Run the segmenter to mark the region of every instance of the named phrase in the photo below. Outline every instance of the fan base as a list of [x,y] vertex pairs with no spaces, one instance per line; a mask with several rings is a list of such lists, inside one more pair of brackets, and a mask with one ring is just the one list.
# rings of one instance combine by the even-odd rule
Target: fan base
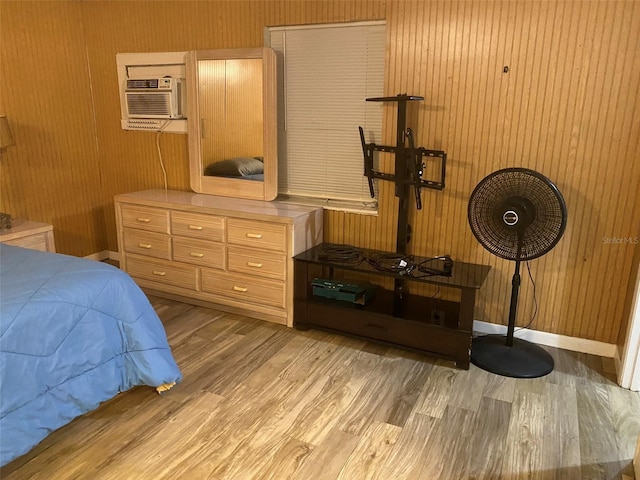
[[474,338],[472,342],[471,362],[478,367],[495,374],[517,378],[536,378],[544,376],[551,372],[554,367],[554,361],[550,354],[536,344],[514,337],[512,346],[506,346],[506,335],[488,335]]

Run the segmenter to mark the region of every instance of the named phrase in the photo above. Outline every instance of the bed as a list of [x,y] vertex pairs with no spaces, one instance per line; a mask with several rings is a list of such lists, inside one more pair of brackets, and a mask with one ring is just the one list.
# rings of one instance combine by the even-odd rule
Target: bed
[[137,385],[148,385],[162,391],[181,381],[181,373],[172,355],[163,326],[147,298],[127,274],[105,263],[65,255],[42,252],[0,244],[0,465],[4,465],[13,459],[27,452],[49,434],[78,416],[95,409],[103,402]]

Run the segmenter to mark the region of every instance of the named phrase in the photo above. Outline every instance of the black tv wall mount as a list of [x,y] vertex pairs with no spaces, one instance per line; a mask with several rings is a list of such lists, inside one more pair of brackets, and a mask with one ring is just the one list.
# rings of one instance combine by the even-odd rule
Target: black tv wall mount
[[[424,100],[425,97],[400,94],[394,97],[387,97],[367,98],[366,101],[381,102],[397,102],[397,133],[395,146],[376,145],[375,143],[366,144],[363,129],[359,127],[360,135],[364,157],[364,174],[368,179],[371,196],[374,197],[373,178],[395,182],[395,195],[399,198],[397,226],[396,253],[407,254],[407,247],[411,237],[411,228],[409,224],[409,200],[413,189],[417,210],[422,209],[421,188],[443,190],[445,186],[446,162],[446,152],[438,150],[429,150],[422,147],[415,147],[412,129],[406,127],[406,120],[407,102]],[[390,174],[373,170],[373,156],[376,151],[395,154],[395,169],[394,174]],[[397,277],[394,281],[394,291],[393,316],[402,317],[403,313],[404,281]],[[433,179],[424,179],[425,159],[440,161],[439,178]]]
[[[407,102],[424,100],[425,97],[402,94],[391,97],[366,98],[366,101],[379,102],[397,102],[397,133],[395,146],[378,145],[374,143],[366,143],[363,128],[359,127],[360,135],[364,157],[364,174],[368,179],[371,197],[375,195],[373,184],[373,178],[395,182],[395,195],[400,199],[398,221],[397,253],[406,253],[406,247],[410,237],[410,228],[408,224],[408,199],[413,188],[417,210],[422,209],[421,188],[443,190],[445,186],[446,164],[446,152],[439,150],[432,150],[415,146],[413,131],[406,127],[406,118]],[[376,151],[395,154],[395,170],[393,174],[386,173],[374,170],[374,155]],[[425,159],[438,162],[435,169],[439,173],[438,178],[427,179],[423,178],[425,174]]]
[[[431,150],[415,146],[412,129],[406,127],[406,105],[408,101],[415,101],[424,100],[423,97],[400,94],[394,97],[367,98],[366,101],[385,102],[398,102],[397,137],[396,146],[388,146],[365,142],[363,128],[359,127],[360,136],[364,155],[365,174],[368,178],[371,197],[374,198],[373,178],[396,182],[396,196],[400,197],[402,192],[402,185],[414,186],[416,201],[416,206],[419,211],[422,207],[420,192],[421,188],[428,188],[442,190],[445,185],[446,163],[446,152],[438,150]],[[373,155],[375,151],[395,153],[395,174],[390,174],[377,171],[373,169]],[[425,157],[440,161],[439,178],[433,179],[423,179],[425,165],[422,161]]]

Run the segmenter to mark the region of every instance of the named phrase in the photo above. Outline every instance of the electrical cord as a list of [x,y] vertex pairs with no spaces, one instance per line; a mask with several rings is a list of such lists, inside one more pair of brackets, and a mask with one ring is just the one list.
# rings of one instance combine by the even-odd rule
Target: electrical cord
[[514,333],[523,329],[528,329],[533,323],[537,315],[538,311],[538,307],[536,289],[536,285],[531,272],[529,261],[526,261],[526,265],[528,273],[528,275],[533,287],[533,292],[534,312],[530,320],[526,326],[515,329]]
[[[525,261],[528,273],[529,278],[533,287],[533,292],[534,312],[531,318],[527,324],[522,327],[518,327],[514,329],[514,335],[521,330],[529,328],[534,322],[538,312],[538,305],[537,298],[536,285],[531,272],[529,261]],[[492,334],[482,334],[477,336],[473,338],[478,338],[487,336]]]
[[161,150],[160,145],[160,138],[164,130],[169,124],[171,120],[166,120],[162,126],[157,130],[156,135],[156,146],[158,154],[159,162],[163,173],[164,187],[165,192],[168,190],[167,173],[165,168]]

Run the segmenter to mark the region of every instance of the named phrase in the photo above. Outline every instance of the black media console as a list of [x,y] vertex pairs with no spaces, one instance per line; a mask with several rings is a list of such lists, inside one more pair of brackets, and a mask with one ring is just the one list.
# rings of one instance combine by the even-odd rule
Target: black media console
[[[458,262],[452,262],[450,275],[427,275],[401,271],[381,270],[367,261],[356,261],[326,256],[327,249],[341,246],[323,243],[294,257],[294,326],[299,329],[315,328],[350,335],[369,340],[416,351],[454,361],[459,368],[469,369],[474,307],[476,292],[482,285],[490,270],[489,266]],[[376,278],[391,277],[397,285],[393,291],[377,286],[374,298],[363,305],[355,304],[314,295],[312,285],[315,279],[355,282],[364,275],[374,284]],[[401,291],[398,299],[397,286],[399,279],[404,286],[408,282],[422,282],[460,290],[460,302],[414,295]],[[388,252],[360,249],[364,258],[385,258]],[[430,265],[433,259],[411,256],[412,263]],[[432,264],[435,270],[443,265],[437,261]]]

